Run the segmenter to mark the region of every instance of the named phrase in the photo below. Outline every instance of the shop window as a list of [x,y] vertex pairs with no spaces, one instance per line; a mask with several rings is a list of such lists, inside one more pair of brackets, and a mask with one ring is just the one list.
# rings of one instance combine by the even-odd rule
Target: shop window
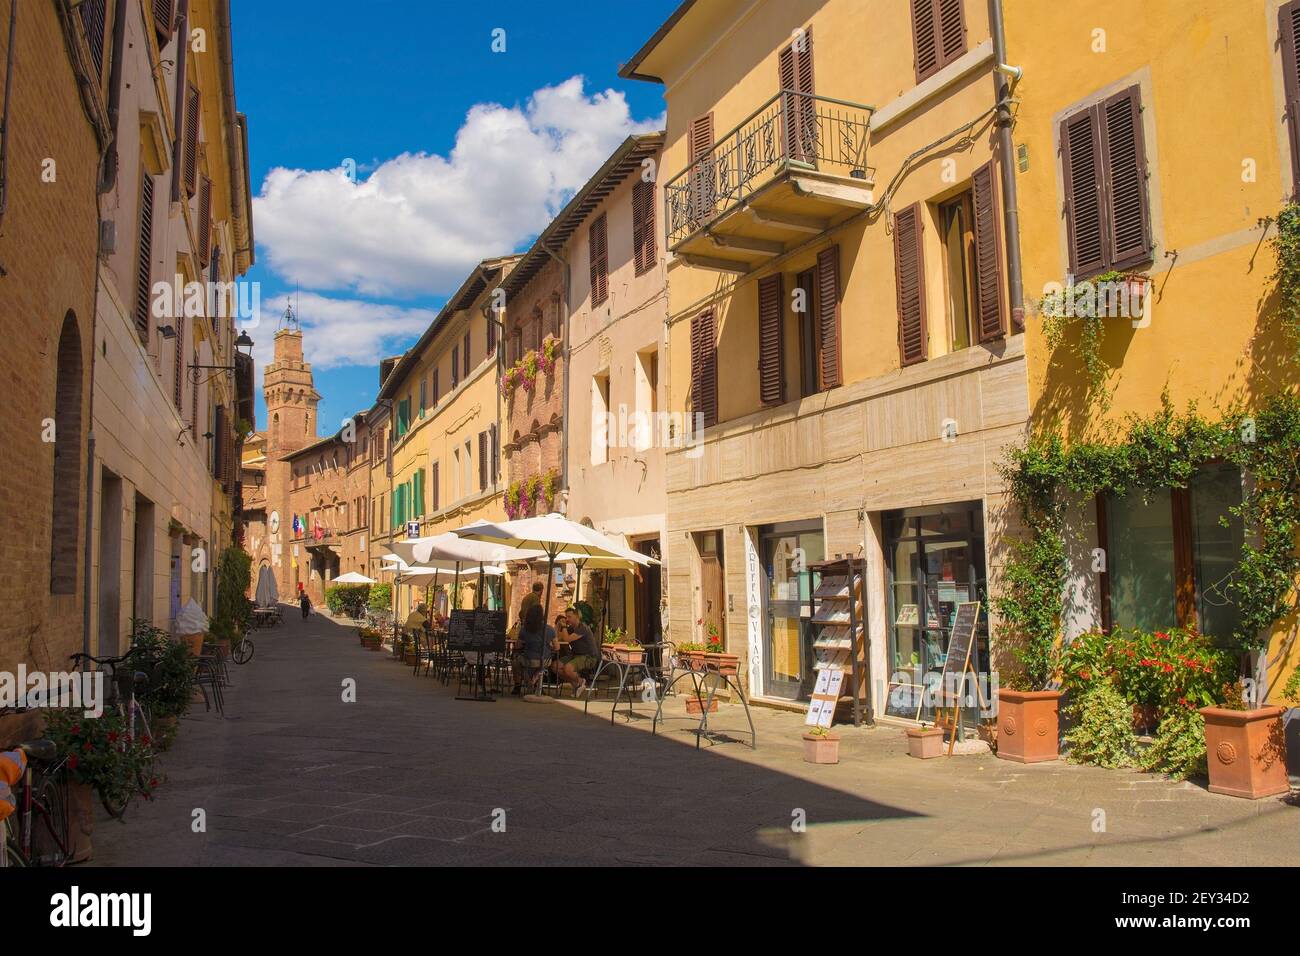
[[1107,559],[1102,576],[1102,626],[1135,628],[1152,631],[1175,626],[1195,627],[1221,643],[1231,638],[1240,614],[1226,595],[1226,585],[1240,560],[1245,538],[1241,519],[1230,510],[1242,502],[1241,473],[1232,465],[1218,465],[1198,471],[1186,489],[1160,489],[1150,492],[1106,497],[1099,501],[1099,543]]

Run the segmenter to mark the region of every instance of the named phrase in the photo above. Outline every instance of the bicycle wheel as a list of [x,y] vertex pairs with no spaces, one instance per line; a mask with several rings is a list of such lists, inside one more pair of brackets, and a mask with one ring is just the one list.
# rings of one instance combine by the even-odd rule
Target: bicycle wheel
[[232,658],[236,664],[242,665],[251,660],[255,652],[255,644],[247,637],[232,649]]
[[61,867],[71,859],[73,852],[69,837],[70,830],[69,809],[70,802],[66,780],[59,774],[43,778],[34,797],[34,810],[43,826],[34,828],[32,846],[32,865]]

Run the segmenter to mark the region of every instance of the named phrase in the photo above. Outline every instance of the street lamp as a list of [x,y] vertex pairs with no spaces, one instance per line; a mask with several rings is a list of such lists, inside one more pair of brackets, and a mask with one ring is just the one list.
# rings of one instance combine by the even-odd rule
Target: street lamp
[[[192,364],[187,366],[190,379],[193,384],[205,384],[221,372],[236,372],[236,366],[196,364]],[[254,342],[244,329],[235,340],[236,352],[251,359]],[[212,371],[211,375],[201,381],[202,371]]]

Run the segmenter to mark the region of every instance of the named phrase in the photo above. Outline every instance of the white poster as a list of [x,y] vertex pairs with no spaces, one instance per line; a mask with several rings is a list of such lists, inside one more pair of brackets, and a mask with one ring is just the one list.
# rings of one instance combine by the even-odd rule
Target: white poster
[[764,647],[763,632],[763,614],[760,564],[753,531],[747,527],[743,533],[745,557],[747,615],[749,646],[749,694],[761,693],[762,652]]

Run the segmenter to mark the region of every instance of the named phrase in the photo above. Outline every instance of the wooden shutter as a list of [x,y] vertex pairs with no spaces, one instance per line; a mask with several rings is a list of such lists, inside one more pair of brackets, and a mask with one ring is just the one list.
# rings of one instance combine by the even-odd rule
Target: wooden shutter
[[102,81],[106,27],[106,12],[107,0],[85,0],[78,6],[83,27],[95,70],[95,78],[97,83]]
[[1279,8],[1279,25],[1282,55],[1286,109],[1286,118],[1288,126],[1293,178],[1293,196],[1300,198],[1300,0],[1293,0]]
[[1134,86],[1108,99],[1098,107],[1104,157],[1107,231],[1110,242],[1109,267],[1117,269],[1125,269],[1149,260],[1151,251],[1146,175],[1147,169],[1142,128],[1140,90]]
[[1099,130],[1096,111],[1088,108],[1062,120],[1060,131],[1070,274],[1078,279],[1103,271],[1106,262],[1103,217],[1103,180]]
[[705,428],[717,422],[717,352],[715,318],[714,312],[710,309],[694,317],[691,323],[691,393],[694,412],[702,416]]
[[490,475],[488,461],[488,435],[487,431],[481,431],[478,435],[479,490],[484,491],[488,487]]
[[460,365],[459,346],[453,346],[451,356],[452,387],[455,389],[459,382],[459,369]]
[[692,121],[688,138],[688,161],[691,171],[689,176],[690,186],[690,227],[693,231],[712,215],[714,205],[712,152],[714,144],[714,132],[713,113],[708,113]]
[[175,10],[175,0],[153,0],[154,25],[160,40],[160,45],[165,46],[173,31]]
[[801,50],[793,42],[780,51],[778,58],[779,86],[786,94],[783,98],[783,144],[786,156],[802,162],[813,163],[817,157],[817,131],[813,81],[812,28],[810,24],[804,31]]
[[432,404],[436,407],[440,397],[440,368],[434,368],[432,378]]
[[633,187],[633,241],[635,260],[635,275],[642,275],[655,266],[657,259],[657,250],[655,228],[654,182],[650,181],[638,180]]
[[198,232],[199,259],[205,267],[209,264],[211,248],[211,180],[205,176],[201,178],[199,191]]
[[462,347],[463,374],[467,379],[471,371],[471,336],[469,331],[465,332]]
[[821,251],[817,259],[817,329],[820,364],[820,386],[822,390],[838,387],[841,383],[841,351],[839,279],[838,272],[839,250],[837,245]]
[[499,479],[499,462],[500,452],[498,426],[495,423],[490,426],[490,453],[491,459],[490,463],[491,479],[491,483],[494,487]]
[[496,352],[496,322],[495,311],[487,316],[485,324],[486,333],[485,340],[485,355],[490,356]]
[[224,459],[224,439],[225,435],[224,406],[217,405],[214,411],[213,444],[213,455],[211,465],[211,473],[214,478],[221,480],[222,463]]
[[424,469],[418,469],[413,477],[413,497],[412,518],[419,517],[425,515],[424,473]]
[[186,124],[184,145],[184,178],[187,194],[192,197],[197,189],[197,149],[200,99],[198,92],[192,85],[188,90],[185,125]]
[[439,462],[435,462],[431,465],[430,476],[430,514],[436,513],[440,507],[440,481],[439,477],[440,471]]
[[910,0],[915,54],[916,79],[919,83],[954,61],[966,52],[966,28],[964,20],[963,0]]
[[173,399],[179,414],[183,417],[183,387],[185,367],[184,358],[185,332],[185,317],[183,308],[178,313],[174,321],[175,336],[174,343],[174,380]]
[[592,304],[597,307],[606,301],[608,294],[608,281],[607,268],[608,264],[607,223],[606,217],[603,213],[593,221],[589,231],[589,258]]
[[900,365],[905,367],[925,360],[928,356],[928,343],[924,297],[921,206],[917,202],[895,215],[894,232],[895,271],[899,328]]
[[[191,414],[190,419],[191,433],[196,439],[199,434],[199,401],[200,397],[199,382],[197,375],[191,378]],[[198,357],[197,348],[192,352],[193,360],[193,364],[198,365]]]
[[142,343],[148,346],[150,331],[150,316],[152,264],[152,242],[154,203],[154,181],[147,171],[143,174],[141,182],[138,239],[137,284],[134,316],[137,333]]
[[777,274],[762,278],[758,284],[759,308],[759,352],[758,367],[760,399],[764,405],[779,405],[784,399],[785,376],[782,319],[783,285],[782,276]]
[[976,169],[972,177],[972,203],[974,212],[975,296],[977,315],[976,329],[979,342],[983,343],[1003,337],[1006,333],[1006,314],[1003,302],[996,181],[992,160]]

